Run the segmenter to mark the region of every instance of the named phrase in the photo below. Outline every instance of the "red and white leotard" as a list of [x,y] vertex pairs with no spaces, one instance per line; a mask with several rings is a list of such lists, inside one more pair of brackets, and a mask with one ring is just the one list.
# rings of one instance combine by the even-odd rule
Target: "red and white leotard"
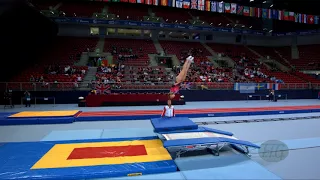
[[180,88],[180,83],[174,85],[170,88],[170,92],[173,92],[171,93],[177,94],[179,92]]
[[175,106],[168,107],[170,106],[165,106],[161,116],[164,117],[174,117],[175,116],[174,107]]

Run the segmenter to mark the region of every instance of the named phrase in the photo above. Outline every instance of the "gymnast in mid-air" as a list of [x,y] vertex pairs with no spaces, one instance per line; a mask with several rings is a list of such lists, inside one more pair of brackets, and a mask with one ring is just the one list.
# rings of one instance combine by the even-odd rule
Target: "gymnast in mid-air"
[[187,57],[181,70],[177,77],[176,76],[174,85],[170,88],[169,97],[169,99],[174,99],[176,93],[177,94],[179,92],[181,83],[184,82],[187,76],[187,74],[191,64],[194,62],[194,57],[190,55],[190,56]]

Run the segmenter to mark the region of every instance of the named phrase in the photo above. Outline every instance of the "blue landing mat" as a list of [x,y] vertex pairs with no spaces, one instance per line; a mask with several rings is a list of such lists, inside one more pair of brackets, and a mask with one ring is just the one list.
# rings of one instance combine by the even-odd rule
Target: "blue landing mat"
[[57,131],[53,131],[41,140],[42,141],[54,141],[69,140],[73,140],[94,139],[112,139],[117,138],[115,139],[124,138],[132,138],[149,137],[158,138],[151,128],[123,128],[119,129],[104,129],[82,130],[73,130]]
[[[63,168],[41,169],[30,169],[34,164],[56,144],[68,144],[75,141],[57,141],[55,142],[36,142],[14,143],[4,143],[0,145],[0,175],[1,179],[86,179],[110,177],[115,177],[126,176],[127,174],[141,172],[139,173],[145,174],[175,172],[177,168],[173,160],[164,161],[141,163],[113,165],[85,166],[81,167]],[[119,141],[119,139],[100,139],[99,142],[104,142]],[[84,140],[75,142],[79,143],[92,142],[91,140]],[[121,139],[124,140],[146,140],[143,138],[138,138],[132,139]]]
[[10,118],[4,117],[6,118],[0,118],[0,125],[27,125],[44,124],[63,124],[72,123],[75,121],[75,117],[55,117],[37,118]]

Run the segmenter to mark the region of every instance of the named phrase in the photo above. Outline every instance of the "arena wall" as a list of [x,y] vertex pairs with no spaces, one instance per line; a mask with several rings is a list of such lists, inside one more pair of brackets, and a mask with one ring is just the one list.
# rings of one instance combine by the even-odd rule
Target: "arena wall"
[[[246,100],[248,94],[241,94],[237,91],[231,90],[182,90],[181,92],[185,97],[185,101],[221,101],[242,100]],[[89,93],[86,91],[39,91],[35,92],[30,92],[33,97],[56,97],[56,104],[73,104],[78,102],[78,97],[83,96],[81,97],[86,97]],[[317,99],[318,95],[318,90],[280,90],[276,92],[283,96],[287,95],[288,99]],[[14,92],[13,98],[14,104],[21,104],[21,97],[23,97],[23,92]],[[269,93],[266,91],[259,91],[254,94],[265,95]],[[36,100],[39,104],[47,102],[48,103],[53,103],[53,101],[46,101]],[[132,92],[148,92],[148,90],[130,90]],[[128,90],[119,90],[115,92],[128,92]],[[2,97],[0,103],[4,104]],[[167,92],[166,90],[160,91],[159,92]],[[149,92],[154,91],[155,90],[149,90]]]

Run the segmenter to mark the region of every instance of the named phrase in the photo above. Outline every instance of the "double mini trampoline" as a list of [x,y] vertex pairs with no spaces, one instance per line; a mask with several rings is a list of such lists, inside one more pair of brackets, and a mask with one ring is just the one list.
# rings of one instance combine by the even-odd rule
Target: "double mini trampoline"
[[261,147],[250,142],[238,139],[233,136],[233,133],[205,127],[200,127],[188,118],[182,117],[175,117],[173,118],[161,118],[151,119],[152,124],[155,132],[162,141],[165,148],[172,154],[173,154],[173,158],[180,157],[180,155],[184,153],[189,151],[206,150],[217,156],[220,154],[220,150],[226,146],[229,146],[238,151],[245,154],[249,155],[249,148],[259,148]]

